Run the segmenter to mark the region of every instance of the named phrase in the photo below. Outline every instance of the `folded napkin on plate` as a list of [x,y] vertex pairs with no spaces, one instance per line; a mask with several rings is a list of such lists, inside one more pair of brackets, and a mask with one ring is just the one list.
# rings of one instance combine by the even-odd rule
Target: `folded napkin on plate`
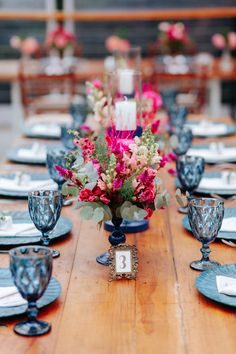
[[227,295],[232,296],[236,296],[236,278],[229,277],[223,276],[216,276],[216,283],[218,292]]
[[40,160],[46,160],[46,149],[44,145],[40,145],[36,147],[37,146],[32,145],[32,147],[27,149],[28,148],[20,148],[17,152],[17,156],[23,158],[32,158]]
[[27,304],[27,301],[24,299],[23,298],[15,286],[10,286],[12,287],[0,287],[0,307],[10,307],[19,306]]
[[235,190],[236,188],[236,181],[232,181],[231,183],[226,183],[225,179],[221,178],[223,177],[215,178],[211,178],[203,177],[199,184],[198,188],[202,189],[213,190],[218,189],[231,190]]
[[209,149],[201,148],[203,149],[198,149],[190,148],[187,153],[187,155],[204,157],[206,159],[211,159],[217,161],[223,161],[227,158],[236,158],[236,148],[226,148],[226,147],[221,151],[216,151]]
[[0,178],[0,189],[12,191],[29,192],[35,190],[47,190],[45,189],[55,190],[57,189],[57,185],[50,179],[46,180],[32,180],[30,181],[26,184],[22,185],[18,185],[16,181],[17,180],[5,178]]
[[33,126],[32,127],[32,132],[36,134],[42,134],[55,136],[60,137],[61,133],[61,129],[60,126],[56,125],[49,124],[47,125],[41,124],[37,124]]
[[236,232],[236,217],[227,217],[229,218],[224,218],[222,224],[220,231],[231,232]]
[[35,227],[33,223],[14,223],[9,227],[4,229],[0,229],[0,237],[11,236],[40,236],[41,234]]
[[193,135],[210,136],[221,134],[225,134],[227,131],[227,126],[224,124],[216,124],[208,122],[201,122],[203,123],[195,124],[189,124],[188,126],[191,128]]

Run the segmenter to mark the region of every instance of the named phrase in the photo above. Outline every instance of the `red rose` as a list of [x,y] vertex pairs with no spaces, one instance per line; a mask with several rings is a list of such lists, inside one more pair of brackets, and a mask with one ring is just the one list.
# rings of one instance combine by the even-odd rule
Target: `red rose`
[[90,201],[92,200],[88,200],[92,197],[93,197],[92,191],[88,189],[84,189],[80,191],[79,196],[79,200],[82,201]]

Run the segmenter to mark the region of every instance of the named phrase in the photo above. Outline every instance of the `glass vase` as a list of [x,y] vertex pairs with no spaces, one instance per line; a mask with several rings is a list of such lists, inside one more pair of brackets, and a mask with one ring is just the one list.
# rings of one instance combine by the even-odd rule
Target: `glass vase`
[[[109,236],[108,239],[111,245],[112,246],[116,246],[122,243],[125,243],[126,239],[126,237],[124,233],[121,228],[121,226],[123,219],[115,216],[113,216],[111,221],[114,226],[114,230],[112,232]],[[97,257],[96,259],[98,263],[108,266],[110,262],[109,256],[109,252],[105,252]]]

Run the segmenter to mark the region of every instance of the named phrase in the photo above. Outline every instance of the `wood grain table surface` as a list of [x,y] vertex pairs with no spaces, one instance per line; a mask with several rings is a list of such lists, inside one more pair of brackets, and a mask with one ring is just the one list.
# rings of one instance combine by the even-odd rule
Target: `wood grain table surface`
[[[95,257],[109,248],[108,233],[98,230],[94,222],[80,220],[79,212],[70,207],[63,208],[62,215],[72,219],[74,229],[66,239],[55,244],[61,253],[61,257],[53,261],[53,276],[58,279],[62,287],[62,292],[59,298],[52,304],[40,311],[39,318],[48,321],[52,324],[52,332],[41,337],[24,338],[13,333],[13,326],[25,316],[0,321],[0,354],[7,354],[157,354],[232,354],[236,352],[236,316],[235,309],[214,303],[198,293],[193,282],[199,273],[190,269],[189,263],[200,257],[200,245],[181,225],[182,215],[178,213],[174,195],[174,178],[163,170],[161,174],[166,187],[173,196],[169,207],[154,214],[150,222],[150,227],[146,232],[127,235],[127,243],[138,247],[139,263],[139,272],[136,280],[122,280],[109,282],[108,268],[97,264]],[[218,242],[211,245],[212,257],[223,264],[236,262],[236,250]],[[27,201],[17,201],[0,198],[0,210],[27,210]],[[1,167],[1,172],[21,170],[30,171],[45,171],[44,167],[28,166],[13,164],[6,161]],[[0,267],[7,267],[9,263],[8,255],[0,254]],[[235,144],[235,136],[227,138],[221,140]],[[20,138],[16,144],[33,140]],[[230,204],[236,206],[235,201]]]

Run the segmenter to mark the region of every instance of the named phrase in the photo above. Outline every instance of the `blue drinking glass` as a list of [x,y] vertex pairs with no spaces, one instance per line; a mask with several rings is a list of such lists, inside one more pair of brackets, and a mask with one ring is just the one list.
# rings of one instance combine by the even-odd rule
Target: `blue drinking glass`
[[10,268],[15,286],[16,286],[23,298],[28,301],[28,307],[27,312],[28,320],[15,324],[14,330],[16,333],[24,336],[36,336],[48,333],[51,329],[51,325],[44,321],[36,319],[38,311],[36,301],[42,296],[46,289],[50,280],[52,272],[52,254],[49,248],[38,246],[26,246],[24,247],[19,247],[9,250],[10,260]]
[[166,89],[161,91],[161,96],[163,100],[164,106],[167,111],[169,111],[173,105],[174,106],[176,103],[177,91],[173,89]]
[[189,128],[185,126],[180,129],[178,128],[175,133],[171,136],[171,139],[173,139],[173,143],[174,147],[172,148],[174,153],[178,156],[180,156],[186,154],[186,153],[191,146],[193,137],[192,130]]
[[[49,234],[54,228],[60,216],[62,205],[63,200],[61,192],[49,190],[43,191],[33,191],[29,193],[28,198],[28,207],[30,216],[36,228],[42,233],[41,242],[43,246],[48,246],[50,242],[50,238]],[[52,250],[53,258],[58,257],[61,253],[57,250]]]
[[[187,192],[191,195],[193,191],[197,188],[201,180],[202,176],[204,172],[205,165],[205,161],[202,157],[198,157],[185,155],[179,157],[176,162],[176,166],[177,174],[179,180],[182,188],[185,192]],[[183,213],[188,213],[188,207],[182,207],[178,209],[178,210]]]
[[58,172],[55,166],[56,165],[60,166],[64,168],[66,167],[65,157],[66,153],[66,151],[62,149],[51,149],[47,151],[47,153],[46,162],[49,174],[50,174],[50,176],[53,180],[55,182],[58,184],[58,190],[61,191],[63,183],[65,182],[65,180]]
[[214,198],[192,198],[189,203],[188,219],[194,236],[196,239],[202,243],[201,254],[202,252],[202,259],[197,261],[193,261],[190,265],[191,269],[202,271],[213,267],[219,265],[219,263],[215,261],[211,261],[209,258],[210,250],[209,244],[215,240],[219,231],[221,227],[224,215],[224,202]]
[[73,150],[75,147],[74,142],[73,144],[74,136],[74,135],[69,133],[70,128],[71,129],[75,129],[73,127],[65,126],[61,126],[61,141],[64,147],[69,150]]
[[85,122],[87,115],[88,108],[86,102],[83,102],[79,103],[72,103],[70,106],[69,110],[71,115],[72,115],[73,121],[73,125],[76,127],[78,127]]
[[185,123],[187,118],[188,112],[187,108],[184,106],[173,105],[169,110],[168,113],[169,113],[169,117],[170,127],[171,131],[174,131],[179,128],[179,129],[183,129],[182,128]]

